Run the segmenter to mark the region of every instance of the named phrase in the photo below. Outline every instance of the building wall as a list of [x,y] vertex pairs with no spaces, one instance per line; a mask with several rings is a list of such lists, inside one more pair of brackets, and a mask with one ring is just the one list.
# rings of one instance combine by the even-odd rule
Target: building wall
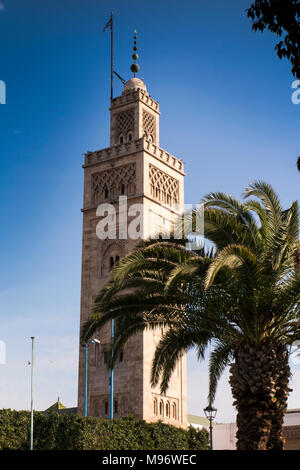
[[[213,446],[214,450],[236,450],[236,437],[237,427],[235,423],[213,423]],[[300,410],[288,410],[284,419],[284,428],[283,433],[285,440],[285,450],[300,450]],[[209,426],[200,426],[196,424],[190,423],[193,426],[199,428],[205,427],[209,432]]]
[[[151,99],[145,90],[138,89],[124,93],[112,101],[111,110],[111,147],[95,152],[89,152],[85,155],[82,260],[81,316],[80,327],[88,319],[94,300],[108,280],[110,272],[110,260],[117,256],[121,259],[133,250],[140,239],[134,240],[129,238],[112,240],[100,240],[96,234],[97,225],[101,219],[96,213],[98,205],[105,202],[115,205],[117,226],[120,220],[120,213],[118,203],[122,184],[124,184],[124,193],[128,198],[128,206],[138,203],[143,205],[144,211],[141,238],[148,238],[150,234],[173,227],[175,219],[183,208],[183,184],[184,174],[182,161],[159,148],[159,112],[158,103]],[[185,353],[179,362],[171,379],[169,388],[165,396],[161,396],[158,387],[151,389],[149,379],[155,346],[161,335],[159,331],[146,331],[139,333],[129,340],[124,349],[123,360],[117,362],[114,372],[114,399],[119,404],[114,417],[119,417],[131,414],[149,421],[163,420],[178,426],[187,426],[186,381],[186,360]],[[101,341],[100,345],[89,344],[88,379],[88,415],[103,417],[109,417],[108,405],[110,393],[110,373],[105,362],[106,352],[111,341],[110,325],[106,325],[96,336]],[[84,348],[80,347],[79,365],[78,404],[79,413],[83,414],[84,406],[84,381],[85,363]],[[133,220],[129,216],[128,225]],[[155,411],[155,399],[158,404]]]
[[298,409],[290,409],[292,410],[287,410],[287,411],[284,418],[284,426],[289,426],[300,425],[300,410]]
[[285,444],[285,450],[300,450],[300,425],[294,425],[292,426],[285,426],[284,429],[284,436],[286,441]]

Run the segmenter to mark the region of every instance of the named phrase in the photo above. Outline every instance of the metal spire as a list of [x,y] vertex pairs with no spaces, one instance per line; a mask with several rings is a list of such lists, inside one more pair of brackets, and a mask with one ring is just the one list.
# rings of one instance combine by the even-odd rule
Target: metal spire
[[132,64],[130,68],[133,73],[134,73],[134,77],[136,77],[136,73],[138,72],[140,68],[136,61],[138,58],[139,57],[136,51],[137,51],[137,32],[135,29],[134,34],[134,44],[133,48],[134,54],[133,52],[132,59],[134,60],[134,64]]
[[107,29],[109,28],[111,32],[111,69],[110,73],[111,85],[111,93],[110,97],[112,101],[113,97],[113,12],[111,12],[110,19],[107,23],[103,29],[103,33]]

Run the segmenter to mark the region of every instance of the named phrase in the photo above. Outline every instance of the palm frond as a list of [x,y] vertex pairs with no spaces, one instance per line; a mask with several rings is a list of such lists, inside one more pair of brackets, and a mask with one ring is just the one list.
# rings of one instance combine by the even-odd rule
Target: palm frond
[[245,246],[241,245],[229,245],[222,250],[216,257],[214,261],[212,262],[208,268],[205,281],[206,288],[209,288],[212,284],[215,278],[218,273],[223,267],[227,267],[232,270],[242,266],[246,269],[249,277],[249,284],[254,277],[255,280],[255,275],[257,272],[257,259],[254,253],[250,249]]
[[260,181],[256,181],[247,188],[245,190],[243,194],[244,198],[248,198],[252,196],[255,196],[262,201],[265,210],[268,216],[266,220],[267,227],[264,227],[264,230],[269,233],[276,233],[279,228],[281,224],[282,218],[282,207],[278,198],[275,192],[272,187],[268,184],[264,182]]
[[201,343],[205,346],[209,340],[209,331],[200,331],[196,332],[187,330],[181,327],[177,327],[167,331],[162,337],[156,348],[152,364],[151,379],[151,384],[154,388],[158,384],[161,378],[160,389],[162,393],[166,393],[171,376],[175,368],[177,362],[180,356],[192,347]]
[[210,355],[209,364],[209,391],[208,400],[210,404],[214,402],[217,389],[217,385],[220,378],[224,370],[229,363],[233,356],[234,347],[234,343],[231,338],[231,341],[224,341],[219,340],[215,342],[214,348]]

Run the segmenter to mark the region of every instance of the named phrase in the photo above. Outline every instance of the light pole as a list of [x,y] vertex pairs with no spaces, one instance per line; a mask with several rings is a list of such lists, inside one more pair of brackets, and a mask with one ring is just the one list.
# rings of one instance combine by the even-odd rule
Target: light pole
[[94,339],[85,343],[85,390],[84,409],[84,415],[86,418],[87,414],[87,378],[88,360],[88,344],[93,344],[97,343],[100,344],[100,342],[98,339],[94,338]]
[[204,410],[205,415],[208,420],[209,418],[210,424],[210,450],[213,450],[213,429],[212,422],[215,418],[216,417],[217,409],[211,406],[213,405],[209,404]]
[[31,337],[32,345],[32,349],[31,368],[31,421],[30,440],[30,450],[33,450],[33,382],[34,362],[34,341],[35,337]]
[[114,319],[112,319],[111,322],[111,342],[112,346],[111,355],[111,361],[110,380],[110,418],[112,421],[114,414],[113,404],[114,388],[114,372],[113,368],[112,363],[114,352],[113,348],[114,338]]

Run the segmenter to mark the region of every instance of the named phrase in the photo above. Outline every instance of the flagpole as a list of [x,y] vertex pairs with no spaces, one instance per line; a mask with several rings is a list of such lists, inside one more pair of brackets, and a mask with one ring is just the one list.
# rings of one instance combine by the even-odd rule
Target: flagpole
[[113,12],[111,12],[111,47],[111,101],[113,98]]
[[34,417],[33,412],[34,414],[33,405],[33,388],[34,368],[34,337],[31,337],[32,343],[32,349],[31,368],[31,417],[30,436],[30,450],[33,450],[33,421]]
[[[110,386],[111,384],[110,391],[110,419],[112,420],[114,416],[114,370],[112,364],[111,365],[111,369]],[[111,322],[111,342],[112,346],[111,355],[111,362],[112,362],[114,355],[113,345],[114,341],[114,319],[112,319]]]

